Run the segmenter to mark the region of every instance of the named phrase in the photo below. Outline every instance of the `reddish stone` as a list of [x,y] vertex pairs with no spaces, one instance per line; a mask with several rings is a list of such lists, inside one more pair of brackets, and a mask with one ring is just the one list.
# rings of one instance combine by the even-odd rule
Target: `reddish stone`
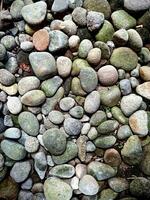
[[35,49],[39,51],[43,51],[46,50],[49,44],[49,34],[47,30],[42,29],[40,30],[39,30],[33,34],[33,43],[35,47]]
[[105,151],[104,158],[105,163],[113,167],[116,167],[120,165],[121,161],[121,157],[118,151],[112,148],[110,149],[108,149]]

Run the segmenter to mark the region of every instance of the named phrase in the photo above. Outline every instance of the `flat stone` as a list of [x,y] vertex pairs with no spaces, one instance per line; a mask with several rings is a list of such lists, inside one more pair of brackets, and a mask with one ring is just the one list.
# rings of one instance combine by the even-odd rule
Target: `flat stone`
[[45,101],[46,97],[43,91],[39,90],[32,90],[30,91],[29,91],[26,93],[21,97],[21,101],[24,105],[31,106],[38,106],[40,105]]
[[150,100],[150,82],[146,82],[142,84],[141,84],[136,87],[136,92],[143,97],[149,100]]
[[9,86],[15,83],[15,76],[8,71],[9,70],[4,69],[0,69],[0,83],[1,83],[6,86]]
[[34,114],[33,114],[30,112],[25,111],[21,113],[20,114],[18,118],[18,121],[21,128],[28,134],[32,136],[34,136],[38,135],[39,129],[39,123],[37,119]]
[[148,133],[148,116],[146,111],[143,110],[139,110],[137,111],[133,114],[130,116],[129,120],[129,124],[133,133],[138,135],[139,137],[143,137],[147,135]]
[[112,167],[106,164],[95,161],[92,161],[88,166],[88,174],[92,175],[94,177],[99,181],[108,179],[114,176],[115,176],[116,172]]
[[26,22],[32,25],[36,25],[42,23],[45,18],[47,10],[47,4],[45,2],[41,1],[27,5],[22,8],[21,13],[23,17]]
[[7,105],[9,112],[13,114],[17,114],[21,112],[22,108],[22,105],[20,99],[17,97],[8,97]]
[[130,94],[126,96],[122,96],[124,97],[121,99],[121,103],[120,104],[122,112],[127,116],[129,116],[133,113],[138,110],[142,103],[142,98],[139,96],[134,94]]
[[58,178],[52,177],[47,179],[46,180],[44,183],[44,193],[47,200],[61,200],[59,199],[64,200],[70,200],[72,196],[72,190],[69,184],[68,184],[62,180]]
[[65,130],[68,135],[79,135],[81,131],[82,127],[82,123],[78,120],[73,118],[68,118],[64,120],[64,128]]
[[10,140],[6,140],[6,139],[2,141],[1,144],[1,148],[3,152],[4,152],[6,156],[13,160],[19,161],[20,160],[24,159],[26,155],[26,152],[24,146],[23,146],[20,144],[16,142]]
[[4,133],[4,136],[7,138],[13,139],[17,139],[20,138],[21,134],[21,133],[20,129],[13,127],[12,128],[8,128]]
[[[56,70],[55,59],[50,53],[46,52],[32,52],[31,54],[30,52],[29,58],[32,68],[35,74],[39,79],[44,80],[56,73]],[[43,61],[44,59],[44,63]]]
[[79,189],[83,194],[91,196],[97,194],[99,189],[99,186],[97,182],[94,177],[93,177],[90,175],[86,175],[82,177],[79,183]]
[[42,138],[43,140],[44,145],[48,150],[51,154],[56,155],[60,155],[65,151],[66,147],[66,137],[64,133],[60,130],[56,128],[52,128],[48,130],[44,133]]
[[61,178],[70,178],[75,174],[75,170],[73,166],[68,164],[62,164],[64,165],[59,165],[54,167],[49,171],[49,175],[54,176]]
[[[99,200],[105,200],[110,199],[115,200],[117,198],[118,194],[118,193],[115,192],[111,189],[110,188],[102,190],[100,194],[102,195],[100,197]],[[125,199],[128,200],[137,200],[135,199]]]
[[26,161],[22,162],[16,162],[12,168],[10,172],[10,176],[18,183],[20,183],[24,181],[25,181],[25,180],[28,176],[31,170],[31,165],[29,161]]
[[116,138],[113,136],[102,136],[97,138],[96,138],[94,142],[94,144],[97,146],[95,147],[102,148],[106,149],[112,147],[116,142]]
[[40,80],[35,76],[26,76],[28,77],[24,77],[21,79],[20,80],[18,83],[18,90],[21,95],[22,95],[29,91],[36,89],[38,89],[38,88],[40,84]]
[[37,31],[33,34],[33,43],[36,50],[40,51],[44,51],[48,48],[49,42],[50,40],[48,31],[44,29],[41,29]]
[[100,103],[100,96],[99,92],[95,91],[91,92],[85,99],[84,105],[84,109],[87,113],[91,113],[90,114],[95,112],[99,109]]

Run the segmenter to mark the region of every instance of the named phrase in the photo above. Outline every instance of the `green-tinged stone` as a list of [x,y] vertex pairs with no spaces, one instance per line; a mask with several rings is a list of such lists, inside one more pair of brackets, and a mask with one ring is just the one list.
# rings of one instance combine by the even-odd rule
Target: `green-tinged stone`
[[116,138],[113,136],[100,136],[102,137],[97,137],[99,138],[95,139],[94,144],[97,146],[95,147],[102,148],[106,149],[112,147],[116,142]]
[[70,178],[75,174],[75,170],[73,166],[68,164],[62,164],[64,165],[59,165],[52,168],[49,173],[51,176],[55,176],[61,178]]
[[126,71],[130,71],[137,67],[138,61],[138,57],[136,53],[132,50],[130,48],[124,47],[119,47],[121,48],[114,49],[113,53],[112,54],[110,59],[110,63],[116,67],[116,68],[120,68],[125,70]]
[[114,200],[115,200],[118,195],[119,194],[113,191],[114,190],[107,188],[109,189],[106,189],[102,190],[98,199],[99,200],[109,200],[107,199],[111,200],[109,199]]
[[72,80],[71,85],[71,90],[74,95],[85,96],[86,94],[86,92],[82,89],[80,81],[80,79],[76,77],[75,76]]
[[97,129],[99,134],[107,134],[113,132],[118,128],[119,124],[116,120],[109,120],[102,122],[98,127]]
[[130,29],[126,32],[128,32],[129,38],[128,43],[129,41],[129,45],[133,50],[137,51],[141,51],[140,50],[143,46],[143,42],[141,37],[137,31],[133,29]]
[[68,141],[67,146],[65,151],[62,155],[56,156],[52,156],[53,160],[57,165],[66,163],[76,157],[78,152],[77,146],[74,142]]
[[128,124],[128,118],[125,117],[125,116],[119,107],[116,106],[112,108],[111,111],[114,118],[115,119],[122,124]]
[[20,114],[18,118],[18,121],[21,128],[28,134],[32,136],[34,136],[38,135],[39,127],[39,123],[37,119],[34,114],[33,114],[30,112],[25,111],[21,113]]
[[96,40],[99,41],[105,42],[113,40],[112,39],[113,35],[115,31],[112,25],[109,21],[105,20],[103,25],[101,29],[100,27],[100,29],[96,36]]
[[96,43],[95,41],[94,47],[100,48],[101,50],[101,58],[105,59],[109,59],[110,55],[111,57],[111,52],[109,47],[108,46],[105,42],[97,41]]
[[1,144],[1,148],[2,150],[5,154],[7,156],[13,160],[19,161],[20,160],[24,159],[26,155],[26,151],[24,147],[25,146],[23,146],[20,144],[16,142],[8,140],[7,141],[6,139],[2,141]]
[[81,69],[88,67],[90,67],[90,66],[87,61],[83,59],[78,58],[74,60],[72,66],[72,70],[71,75],[74,76],[79,74]]
[[127,29],[132,28],[136,26],[136,22],[135,18],[134,18],[125,11],[123,10],[118,10],[114,12],[113,12],[111,16],[114,26],[118,29],[125,28],[123,29]]
[[90,120],[90,124],[93,126],[99,126],[102,122],[106,121],[107,118],[105,112],[103,111],[97,111],[97,112],[93,114]]

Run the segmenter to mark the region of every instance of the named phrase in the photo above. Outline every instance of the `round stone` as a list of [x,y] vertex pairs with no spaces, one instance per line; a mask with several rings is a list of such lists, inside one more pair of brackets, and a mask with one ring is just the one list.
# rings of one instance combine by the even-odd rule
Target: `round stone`
[[124,7],[128,9],[129,10],[137,12],[140,11],[148,9],[150,6],[150,2],[147,0],[140,1],[136,0],[133,0],[132,2],[129,0],[124,0]]
[[141,67],[140,68],[140,77],[145,81],[150,81],[150,67],[148,66],[143,66]]
[[116,48],[113,52],[110,59],[110,63],[116,67],[116,68],[120,68],[125,70],[127,71],[134,70],[132,69],[136,68],[138,62],[138,58],[135,52],[129,48],[125,47],[118,47],[120,48]]
[[80,106],[77,106],[73,107],[71,110],[70,108],[69,114],[73,117],[79,119],[83,117],[84,111],[82,107]]
[[70,135],[75,135],[73,136],[78,135],[79,135],[81,131],[82,127],[82,123],[78,120],[73,118],[67,118],[66,120],[65,118],[64,124],[64,128],[67,134]]
[[98,83],[98,80],[97,75],[94,69],[90,68],[91,67],[88,67],[84,68],[80,70],[80,75],[79,75],[81,83],[81,85],[84,91],[88,92],[88,93],[94,90],[96,87]]
[[47,200],[61,200],[59,199],[64,200],[70,200],[72,196],[72,190],[69,184],[68,184],[62,180],[58,178],[52,177],[47,179],[46,180],[44,183],[44,193]]
[[20,112],[18,119],[19,124],[22,129],[28,134],[32,136],[34,136],[38,135],[39,129],[39,123],[36,117],[35,116],[35,115],[30,112],[25,111],[21,113]]
[[105,112],[101,111],[97,111],[97,112],[93,114],[90,120],[90,124],[93,126],[97,126],[101,124],[102,122],[106,120],[106,116]]
[[64,98],[60,100],[59,104],[60,108],[64,111],[69,111],[75,104],[75,100],[73,98],[69,97],[64,97]]
[[125,126],[121,126],[118,130],[117,135],[118,139],[122,140],[128,138],[132,135],[132,132],[129,126],[127,125],[123,125]]
[[70,58],[69,60],[69,58],[64,56],[61,56],[57,58],[57,62],[56,62],[58,73],[61,77],[65,77],[69,76],[69,75],[71,71],[72,66],[72,62]]
[[94,177],[93,177],[90,175],[84,175],[81,179],[79,183],[79,189],[83,194],[91,196],[92,195],[94,195],[98,193],[99,187],[98,183],[97,182]]
[[50,40],[48,31],[44,29],[41,29],[37,31],[33,34],[33,43],[35,47],[36,50],[39,51],[44,51],[48,48],[49,42]]
[[98,48],[94,48],[90,50],[87,57],[87,60],[90,64],[97,65],[100,63],[101,57],[101,50]]
[[139,33],[135,30],[134,29],[130,29],[126,32],[128,32],[129,40],[128,41],[129,45],[132,49],[136,51],[140,51],[140,50],[143,46],[143,42],[141,37]]
[[78,53],[79,57],[84,58],[86,58],[87,57],[89,52],[93,47],[92,42],[90,40],[86,39],[85,39],[83,40],[82,40],[79,46]]
[[15,84],[15,76],[7,70],[5,69],[0,69],[0,83],[1,83],[6,86],[9,86],[13,84],[14,82]]
[[85,99],[84,105],[84,109],[86,112],[91,114],[95,112],[99,109],[100,103],[100,96],[99,92],[95,91],[91,92]]
[[73,166],[68,164],[62,164],[64,165],[59,165],[52,168],[49,172],[49,173],[51,176],[55,176],[61,178],[70,178],[75,174],[75,170]]
[[100,28],[101,24],[102,25],[104,21],[104,14],[99,12],[93,11],[89,11],[87,15],[87,26],[90,31],[94,31]]
[[53,123],[56,124],[60,124],[64,121],[64,117],[62,113],[60,111],[54,110],[50,112],[48,116],[49,120]]
[[7,127],[4,125],[4,120],[1,116],[0,119],[0,133],[4,132]]
[[66,19],[66,20],[60,23],[61,30],[63,30],[68,36],[75,35],[76,35],[77,30],[77,26],[72,20],[68,19]]
[[36,137],[32,137],[30,136],[26,138],[25,143],[25,147],[26,151],[30,153],[34,153],[38,150],[39,146],[39,142],[37,138]]
[[23,162],[16,162],[12,168],[10,172],[10,176],[16,181],[14,182],[20,183],[24,181],[25,181],[25,180],[28,176],[31,170],[31,165],[29,161],[25,161]]
[[54,0],[52,6],[51,11],[52,9],[52,12],[60,13],[67,10],[69,5],[69,1],[67,1],[65,0],[60,2],[59,0]]
[[[50,53],[46,52],[33,52],[29,55],[29,59],[33,70],[35,74],[39,79],[44,80],[57,72],[56,71],[55,59]],[[44,63],[43,61],[44,59]]]
[[80,41],[80,40],[79,36],[75,35],[73,35],[69,38],[68,43],[69,41],[69,47],[72,49],[77,49],[79,45]]
[[4,133],[4,136],[7,138],[13,139],[17,139],[20,138],[21,134],[21,133],[20,129],[13,127],[12,128],[8,128]]
[[57,128],[52,128],[50,129],[45,132],[44,133],[42,138],[43,140],[44,145],[48,150],[51,154],[56,155],[60,155],[65,151],[66,147],[66,137],[64,133],[60,130]]
[[18,90],[21,95],[25,94],[27,92],[38,88],[40,84],[40,80],[35,76],[26,76],[28,77],[24,77],[21,79],[20,80],[18,83]]
[[104,158],[105,163],[113,167],[118,167],[121,163],[121,157],[118,151],[112,148],[110,149],[108,149],[105,151]]
[[113,132],[117,129],[119,125],[118,121],[114,120],[107,120],[103,122],[98,126],[98,128],[97,129],[100,134],[107,134]]
[[38,106],[40,105],[45,101],[46,97],[43,91],[39,90],[32,90],[30,91],[29,91],[26,93],[21,97],[21,101],[24,105],[31,106]]
[[116,68],[111,65],[107,65],[102,67],[98,70],[98,77],[101,84],[105,86],[109,86],[113,85],[117,82],[118,78],[118,73],[116,69]]
[[44,2],[43,1],[39,1],[39,2],[28,4],[30,5],[26,5],[22,8],[21,13],[23,17],[26,22],[32,25],[36,25],[41,23],[45,18],[47,10],[47,4]]
[[33,43],[29,41],[23,41],[25,42],[21,42],[20,47],[23,51],[28,52],[30,52],[34,47]]
[[138,135],[139,137],[143,137],[147,135],[148,133],[148,116],[146,111],[143,110],[139,110],[137,111],[133,114],[130,116],[129,120],[129,124],[133,133]]
[[1,44],[3,44],[7,50],[11,50],[15,48],[16,46],[15,38],[14,37],[10,35],[8,35],[4,36],[1,40]]
[[20,99],[17,97],[8,97],[7,105],[8,109],[10,112],[10,113],[15,114],[16,114],[20,113],[22,109],[22,105]]
[[26,152],[24,146],[23,146],[20,144],[16,142],[9,140],[3,140],[1,143],[1,148],[3,152],[4,152],[6,156],[13,160],[19,161],[20,160],[24,159],[26,155]]
[[129,188],[129,184],[127,180],[124,178],[118,177],[114,177],[110,179],[109,178],[108,183],[111,189],[114,189],[112,190],[118,193],[126,190]]
[[129,36],[128,37],[128,32],[124,29],[120,29],[114,33],[113,36],[113,42],[118,46],[123,46],[127,43]]

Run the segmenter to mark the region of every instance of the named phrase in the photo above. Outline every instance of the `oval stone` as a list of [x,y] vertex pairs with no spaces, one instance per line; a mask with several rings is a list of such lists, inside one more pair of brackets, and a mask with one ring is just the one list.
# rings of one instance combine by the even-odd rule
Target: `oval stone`
[[50,175],[55,176],[61,178],[71,178],[75,173],[75,169],[72,165],[66,164],[62,164],[64,165],[59,165],[52,168],[49,173]]
[[35,47],[36,50],[40,51],[44,51],[48,48],[49,42],[49,36],[48,31],[44,29],[41,29],[37,31],[33,34],[33,43]]
[[99,109],[100,103],[100,96],[99,92],[95,91],[91,92],[86,98],[84,104],[84,109],[87,113],[91,113],[90,114],[95,112]]

